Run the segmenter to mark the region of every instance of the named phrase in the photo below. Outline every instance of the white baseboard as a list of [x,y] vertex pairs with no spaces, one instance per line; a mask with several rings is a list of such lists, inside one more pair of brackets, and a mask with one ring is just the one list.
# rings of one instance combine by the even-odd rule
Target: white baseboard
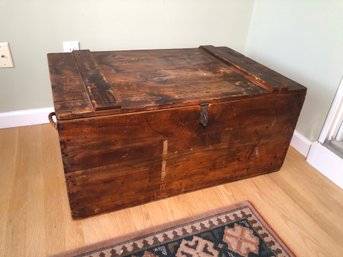
[[312,142],[305,137],[297,131],[294,132],[291,142],[291,146],[293,147],[304,156],[307,157],[307,162],[321,173],[338,186],[343,189],[343,159],[338,156],[334,153],[318,142]]
[[32,109],[7,112],[0,113],[0,129],[3,128],[8,128],[12,127],[25,126],[38,124],[49,123],[48,116],[49,113],[54,111],[54,107],[48,107],[46,108]]
[[343,189],[343,159],[328,149],[320,143],[317,142],[312,145],[307,158],[307,162],[325,176],[342,189]]
[[290,145],[293,147],[304,156],[307,157],[308,154],[312,144],[314,144],[313,143],[297,131],[295,129]]

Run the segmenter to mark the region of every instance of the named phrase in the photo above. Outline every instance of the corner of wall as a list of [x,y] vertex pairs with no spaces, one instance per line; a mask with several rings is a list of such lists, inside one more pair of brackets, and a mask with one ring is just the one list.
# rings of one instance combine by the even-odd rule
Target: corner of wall
[[311,141],[297,131],[295,129],[290,145],[293,147],[305,157],[307,157],[308,154],[310,150],[311,146],[314,142]]
[[248,44],[251,32],[251,28],[253,23],[255,11],[256,5],[257,0],[253,0],[252,8],[250,16],[249,24],[247,29],[247,33],[243,48],[244,50],[243,54],[246,55],[247,55],[247,44]]

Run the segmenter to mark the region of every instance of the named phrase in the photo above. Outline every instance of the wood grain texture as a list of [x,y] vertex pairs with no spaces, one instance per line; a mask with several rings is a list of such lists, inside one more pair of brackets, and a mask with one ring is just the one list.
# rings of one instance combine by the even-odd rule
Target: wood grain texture
[[236,71],[234,68],[207,54],[200,49],[172,49],[168,50],[156,50],[126,51],[102,52],[92,54],[108,79],[116,90],[121,100],[122,110],[143,109],[149,107],[159,109],[164,106],[169,106],[177,104],[199,104],[203,102],[213,102],[224,99],[236,97],[256,95],[267,92],[252,82],[241,73]]
[[[75,77],[75,65],[79,71],[93,106],[93,111],[89,110],[70,112],[70,108],[63,109],[60,105],[56,104],[57,121],[64,167],[72,214],[74,218],[82,218],[171,196],[190,191],[278,170],[282,164],[306,94],[306,88],[227,48],[218,48],[210,46],[205,46],[195,49],[185,49],[91,52],[87,50],[76,51],[71,54],[49,55],[50,74],[53,85],[57,83],[62,88],[69,87],[66,77],[70,74]],[[57,100],[59,94],[69,94],[67,89],[57,89],[53,86]],[[72,89],[82,87],[78,80]],[[67,95],[60,98],[72,104]],[[74,56],[76,64],[71,64],[70,55]],[[166,140],[168,144],[168,151],[164,150]],[[68,59],[67,65],[62,60]]]
[[[204,102],[208,103],[263,94],[268,92],[249,76],[230,65],[200,49],[186,49],[152,50],[124,51],[92,52],[85,50],[73,53],[53,54],[48,55],[51,82],[53,86],[54,99],[59,100],[59,104],[55,106],[57,116],[60,120],[83,117],[90,117],[157,109],[179,106],[185,106],[198,105]],[[87,95],[89,104],[82,111],[82,106],[71,96],[57,97],[61,94],[69,94],[68,89],[62,89],[70,87],[67,75],[84,79],[72,85],[72,89]],[[78,70],[82,74],[75,74]],[[71,108],[75,103],[75,109]]]
[[80,73],[83,79],[85,86],[88,90],[88,94],[95,110],[119,108],[118,100],[116,99],[112,90],[109,84],[96,63],[89,50],[79,50],[77,51],[73,51],[72,53],[74,57]]
[[[60,139],[71,208],[74,218],[80,218],[106,211],[114,210],[214,185],[278,170],[282,165],[303,101],[303,95],[285,94],[276,98],[272,96],[235,102],[228,104],[214,104],[209,107],[209,122],[206,129],[199,125],[199,109],[190,107],[164,111],[97,118],[61,122]],[[168,153],[163,153],[164,140],[168,140]],[[288,106],[289,101],[294,104]]]
[[72,117],[82,116],[83,113],[88,113],[93,111],[93,106],[91,102],[87,91],[84,85],[84,82],[76,64],[75,59],[72,54],[68,53],[60,53],[56,54],[48,54],[49,66],[50,74],[56,74],[53,76],[51,76],[51,84],[55,109],[56,113],[58,119],[62,119],[65,116],[71,115]]
[[285,162],[279,172],[273,173],[205,189],[94,217],[77,221],[71,219],[58,140],[58,133],[49,125],[39,125],[28,127],[0,129],[0,256],[14,256],[43,257],[110,238],[124,235],[216,209],[245,200],[251,201],[272,227],[295,253],[297,256],[310,257],[321,257],[325,256],[338,257],[343,256],[343,215],[343,191],[333,184],[307,164],[301,155],[293,149],[289,149]]
[[275,92],[279,91],[298,90],[302,88],[302,85],[290,79],[251,59],[229,48],[225,47],[201,46],[200,49],[202,49],[211,55],[217,58],[227,64],[232,66],[249,77],[262,87]]

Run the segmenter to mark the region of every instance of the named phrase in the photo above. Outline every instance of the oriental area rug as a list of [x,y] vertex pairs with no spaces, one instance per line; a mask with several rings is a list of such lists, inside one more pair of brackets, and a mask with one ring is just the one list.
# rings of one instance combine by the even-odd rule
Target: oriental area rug
[[250,202],[243,202],[241,203],[208,213],[150,230],[150,232],[144,231],[134,235],[114,239],[57,255],[54,256],[110,257],[121,256],[144,257],[167,257],[171,256],[184,257],[255,257],[259,256],[266,257],[278,257],[295,256],[281,240],[256,210]]

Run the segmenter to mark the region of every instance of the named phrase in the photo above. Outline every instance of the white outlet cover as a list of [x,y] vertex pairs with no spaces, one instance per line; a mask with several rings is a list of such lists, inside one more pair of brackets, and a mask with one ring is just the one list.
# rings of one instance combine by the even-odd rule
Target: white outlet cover
[[14,67],[14,66],[12,58],[10,49],[9,44],[8,42],[0,42],[0,68],[7,68]]
[[74,50],[79,50],[79,42],[77,41],[64,41],[63,44],[63,51],[66,52],[72,52]]

